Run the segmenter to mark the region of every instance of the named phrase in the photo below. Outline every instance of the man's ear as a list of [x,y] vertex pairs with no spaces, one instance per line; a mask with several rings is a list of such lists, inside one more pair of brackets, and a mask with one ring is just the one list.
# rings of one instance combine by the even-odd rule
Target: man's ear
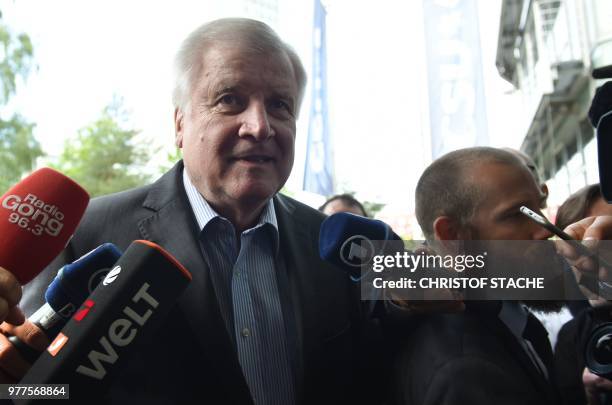
[[174,113],[175,138],[175,144],[178,148],[182,148],[183,144],[183,121],[184,115],[182,111],[179,107],[176,107]]
[[435,219],[433,226],[434,235],[435,239],[434,243],[439,246],[439,250],[448,254],[456,255],[461,253],[463,243],[462,240],[471,239],[469,234],[452,218],[445,216],[441,216]]
[[541,188],[541,192],[548,198],[549,194],[549,190],[547,185],[546,183],[542,183],[540,187]]
[[451,218],[447,216],[440,216],[435,219],[433,224],[433,228],[434,234],[436,240],[444,241],[449,240],[457,240],[461,238],[459,236],[460,230],[456,222]]

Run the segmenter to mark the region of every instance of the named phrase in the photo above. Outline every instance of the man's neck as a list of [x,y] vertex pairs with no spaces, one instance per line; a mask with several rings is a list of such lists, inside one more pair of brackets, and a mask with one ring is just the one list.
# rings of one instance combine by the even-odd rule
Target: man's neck
[[192,181],[187,169],[185,167],[184,176],[185,187],[191,189],[199,194],[214,211],[214,212],[230,221],[234,227],[238,238],[242,232],[255,226],[263,211],[273,196],[266,199],[256,198],[243,198],[242,200],[232,199],[227,196],[212,194],[205,189],[201,189]]
[[228,219],[233,224],[237,234],[238,239],[242,232],[255,226],[269,200],[255,204],[245,204],[239,207],[229,206],[221,206],[209,201],[208,202],[215,211],[220,215]]

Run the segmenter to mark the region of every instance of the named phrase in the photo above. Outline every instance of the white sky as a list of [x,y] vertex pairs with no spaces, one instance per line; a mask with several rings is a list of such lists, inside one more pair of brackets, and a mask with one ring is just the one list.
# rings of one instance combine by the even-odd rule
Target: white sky
[[[132,118],[132,126],[157,145],[171,145],[173,141],[171,94],[171,70],[173,55],[182,39],[192,30],[205,21],[224,16],[246,16],[239,0],[178,1],[112,0],[55,0],[0,0],[4,23],[14,30],[27,32],[33,41],[37,68],[19,89],[13,108],[37,124],[35,134],[50,157],[59,154],[65,138],[96,119],[115,94],[122,96]],[[356,191],[359,198],[386,203],[400,211],[412,210],[414,184],[429,161],[427,125],[425,60],[421,0],[330,0],[328,10],[328,77],[331,133],[333,138],[336,175],[340,190]],[[519,147],[522,136],[515,117],[521,106],[515,96],[506,94],[512,87],[499,77],[495,68],[495,59],[501,0],[478,0],[488,120],[492,145]],[[282,37],[296,48],[308,70],[311,64],[310,46],[313,0],[279,0],[279,18],[271,23]],[[308,104],[304,104],[298,128],[295,166],[287,187],[292,190],[300,190],[304,165]]]

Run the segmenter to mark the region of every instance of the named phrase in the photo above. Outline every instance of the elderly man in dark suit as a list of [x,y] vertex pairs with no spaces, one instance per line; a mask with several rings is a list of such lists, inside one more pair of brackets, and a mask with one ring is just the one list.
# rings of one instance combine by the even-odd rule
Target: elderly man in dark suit
[[[552,352],[545,329],[520,301],[466,301],[466,309],[464,313],[431,315],[423,319],[410,335],[398,360],[396,385],[398,403],[415,405],[438,404],[553,404],[558,401],[554,385],[554,373],[551,368]],[[510,152],[492,148],[469,148],[449,153],[435,161],[425,170],[418,183],[416,193],[416,214],[427,240],[434,249],[441,249],[452,241],[479,241],[538,240],[547,239],[551,234],[521,214],[519,209],[522,205],[539,212],[544,195],[526,166]],[[528,303],[533,307],[552,310],[560,308],[556,302],[538,301]]]
[[[114,382],[106,398],[96,399],[106,403],[205,403],[250,404],[346,403],[356,391],[351,388],[355,363],[353,331],[358,313],[347,278],[318,258],[317,241],[322,214],[294,200],[277,194],[290,174],[294,158],[296,121],[306,82],[304,69],[296,53],[262,22],[245,19],[222,19],[203,25],[186,38],[176,57],[177,76],[174,93],[176,144],[183,151],[183,160],[152,185],[94,199],[70,244],[53,265],[26,288],[22,304],[29,314],[42,304],[44,290],[60,265],[71,261],[106,241],[125,249],[134,238],[154,241],[174,255],[193,275],[192,282],[157,335],[148,337],[133,357],[124,373]],[[20,378],[28,366],[1,335],[0,364],[6,377]],[[3,332],[17,334],[35,346],[44,346],[45,340],[27,324],[17,329],[4,325]]]

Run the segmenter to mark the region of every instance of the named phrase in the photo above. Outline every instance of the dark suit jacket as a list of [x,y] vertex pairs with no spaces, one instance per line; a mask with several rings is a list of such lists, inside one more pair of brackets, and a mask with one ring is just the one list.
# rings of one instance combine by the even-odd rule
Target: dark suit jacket
[[[146,239],[157,243],[171,253],[191,272],[193,279],[162,327],[155,336],[149,336],[135,352],[123,374],[114,383],[105,402],[159,404],[174,403],[251,404],[250,394],[238,362],[232,338],[225,327],[207,268],[197,241],[198,228],[182,184],[182,161],[172,169],[152,185],[92,200],[73,239],[60,257],[25,288],[22,306],[29,315],[42,304],[44,291],[61,264],[70,262],[104,242],[112,242],[124,250],[134,239]],[[282,275],[287,287],[283,289],[292,305],[284,310],[292,312],[295,322],[287,326],[296,338],[292,352],[296,371],[296,386],[300,403],[344,403],[352,385],[354,328],[358,311],[348,279],[342,272],[326,264],[318,257],[318,234],[323,215],[291,198],[277,195],[274,200],[279,227],[281,249],[286,265],[286,274]]]
[[551,384],[540,374],[510,331],[494,314],[485,314],[468,310],[461,314],[430,315],[422,320],[405,344],[403,352],[398,356],[395,379],[397,393],[396,400],[398,404],[412,405],[443,404],[469,405],[556,404],[557,398]]

